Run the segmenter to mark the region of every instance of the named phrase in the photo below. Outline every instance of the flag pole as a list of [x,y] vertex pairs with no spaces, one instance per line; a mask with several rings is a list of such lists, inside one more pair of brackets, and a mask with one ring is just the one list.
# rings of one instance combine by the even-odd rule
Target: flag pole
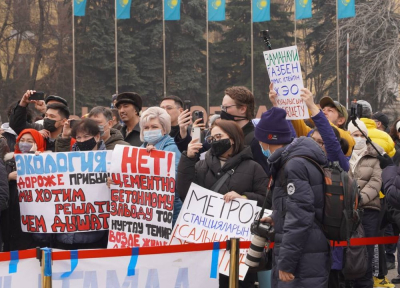
[[346,67],[347,65],[346,74],[346,109],[348,109],[349,97],[349,63],[349,45],[350,41],[349,37],[349,33],[347,33],[347,60]]
[[336,43],[337,63],[337,100],[340,104],[340,91],[339,74],[339,26],[338,9],[338,0],[336,2],[336,17],[337,15],[336,22],[336,35],[337,39]]
[[115,66],[116,84],[115,82],[116,88],[116,94],[118,94],[118,41],[117,20],[117,1],[119,0],[115,0],[115,21],[114,25],[115,31]]
[[253,0],[249,1],[251,2],[251,91],[254,96],[254,45],[253,24]]
[[295,46],[297,46],[297,26],[296,11],[296,0],[294,0],[294,30],[295,42]]
[[163,0],[162,3],[163,18],[162,22],[163,30],[163,89],[164,97],[166,97],[166,75],[166,46],[165,27],[165,0]]
[[76,0],[72,0],[72,63],[73,61],[72,66],[72,74],[73,80],[72,78],[73,92],[73,114],[76,115],[76,92],[75,73],[75,26],[74,22],[75,18],[74,13],[74,1]]
[[209,88],[209,36],[208,17],[208,0],[206,0],[206,85],[207,107],[206,106],[207,111],[206,111],[209,115],[210,110],[209,95],[210,97]]

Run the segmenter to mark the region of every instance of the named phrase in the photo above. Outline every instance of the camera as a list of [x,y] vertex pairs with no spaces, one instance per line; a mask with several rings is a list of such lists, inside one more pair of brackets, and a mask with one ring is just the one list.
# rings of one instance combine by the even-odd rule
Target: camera
[[356,118],[361,119],[363,115],[362,116],[362,112],[363,108],[361,104],[359,104],[355,101],[351,103],[351,112],[350,119],[353,120],[358,119]]
[[252,234],[254,234],[252,238],[249,250],[245,260],[245,264],[250,267],[259,267],[260,261],[263,256],[264,248],[267,243],[272,241],[274,237],[274,228],[268,223],[260,222],[259,220],[255,220],[251,225],[250,229]]

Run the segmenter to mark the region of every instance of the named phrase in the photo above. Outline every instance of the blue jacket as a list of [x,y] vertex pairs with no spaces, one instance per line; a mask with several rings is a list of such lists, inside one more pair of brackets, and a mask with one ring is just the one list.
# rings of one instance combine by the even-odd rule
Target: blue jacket
[[[326,155],[316,142],[306,137],[295,138],[292,143],[275,151],[268,159],[273,179],[272,204],[275,233],[275,241],[272,276],[272,287],[279,288],[292,288],[327,287],[330,268],[330,247],[324,234],[314,220],[322,221],[324,206],[323,175],[309,160],[295,156],[307,156],[323,166],[327,163]],[[279,270],[291,273],[296,277],[293,281],[286,283],[279,281]]]
[[[173,152],[175,152],[175,170],[177,174],[178,169],[178,165],[181,157],[181,153],[176,145],[174,140],[171,136],[167,135],[165,135],[154,145],[157,150]],[[177,219],[179,215],[179,213],[182,207],[182,202],[180,198],[179,193],[176,189],[175,191],[174,208],[172,225],[174,226]],[[146,147],[148,143],[146,143],[146,142],[142,144],[141,148],[145,148]]]

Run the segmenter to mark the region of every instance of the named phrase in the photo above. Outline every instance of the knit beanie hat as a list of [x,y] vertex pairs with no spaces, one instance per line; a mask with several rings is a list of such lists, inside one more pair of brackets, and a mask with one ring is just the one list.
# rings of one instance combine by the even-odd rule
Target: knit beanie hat
[[276,145],[283,144],[289,144],[292,140],[292,136],[290,128],[288,123],[286,119],[286,115],[287,115],[285,110],[277,107],[274,107],[267,111],[263,113],[260,120],[255,129],[255,138],[259,141],[264,143]]
[[[361,130],[368,136],[368,131],[366,125],[361,120],[357,119],[356,118],[356,122]],[[350,134],[352,134],[357,131],[359,131],[357,127],[351,122],[348,125],[348,130]]]

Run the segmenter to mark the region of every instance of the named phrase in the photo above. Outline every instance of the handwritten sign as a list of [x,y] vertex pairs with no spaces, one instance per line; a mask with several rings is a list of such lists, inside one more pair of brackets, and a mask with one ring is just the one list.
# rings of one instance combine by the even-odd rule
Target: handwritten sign
[[145,149],[129,146],[117,145],[113,152],[111,168],[111,177],[115,185],[111,185],[110,228],[108,246],[110,248],[138,247],[143,246],[162,246],[168,243],[172,230],[172,224],[175,187],[175,153],[166,151],[154,150],[149,153]]
[[308,119],[309,115],[307,107],[300,96],[301,91],[299,90],[303,88],[303,83],[298,51],[296,46],[287,47],[263,52],[266,65],[271,83],[272,83],[277,94],[277,101],[278,107],[285,109],[287,113],[287,120],[304,119]]
[[18,194],[20,205],[22,231],[27,232],[54,233],[65,233],[95,231],[108,229],[109,208],[110,193],[106,184],[108,175],[107,170],[107,164],[110,163],[111,151],[94,151],[79,152],[45,153],[39,155],[27,154],[15,154],[17,177]]
[[[194,243],[222,242],[234,237],[239,238],[243,241],[250,241],[251,237],[250,226],[259,213],[259,207],[256,206],[256,201],[237,198],[227,203],[223,199],[223,195],[206,189],[196,184],[192,183],[184,202],[170,240],[170,245]],[[229,275],[229,267],[230,255],[225,251],[220,253],[219,266],[219,272],[225,275]],[[245,251],[240,254],[239,275],[239,279],[243,280],[248,270],[248,266],[244,264]]]

